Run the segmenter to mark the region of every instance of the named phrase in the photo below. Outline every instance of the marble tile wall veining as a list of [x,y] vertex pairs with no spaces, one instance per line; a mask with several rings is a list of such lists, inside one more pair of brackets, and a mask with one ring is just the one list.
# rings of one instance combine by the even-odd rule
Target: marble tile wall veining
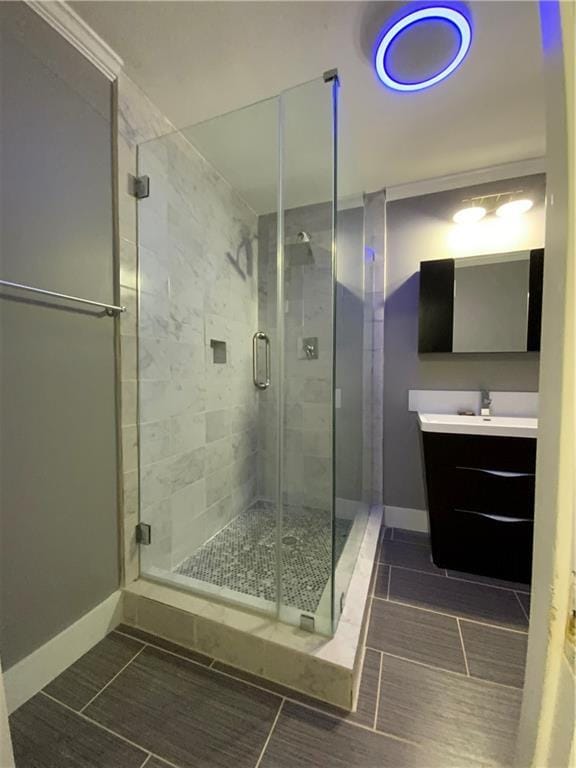
[[[311,234],[312,264],[296,265],[291,263],[289,247],[285,251],[284,380],[285,384],[284,426],[285,430],[284,461],[285,502],[327,509],[331,503],[332,467],[332,347],[333,337],[331,241],[331,208],[327,203],[285,211],[285,230],[286,242],[301,229]],[[369,505],[382,503],[382,425],[381,421],[383,390],[383,321],[385,226],[384,191],[364,196],[364,230],[365,260],[363,294],[363,312],[364,316],[361,401],[356,404],[357,417],[362,420],[362,445],[338,443],[337,461],[353,460],[348,452],[362,450],[362,501]],[[258,240],[259,327],[269,334],[274,348],[276,343],[276,215],[270,214],[259,218]],[[274,498],[276,479],[277,392],[273,386],[259,395],[258,496],[268,499]],[[305,360],[299,353],[301,338],[317,335],[319,342],[318,360]],[[275,359],[273,355],[272,378],[275,382]],[[358,259],[364,258],[359,247]]]
[[[234,191],[179,133],[174,133],[139,147],[139,171],[151,178],[151,196],[139,203],[140,263],[140,315],[139,334],[142,518],[156,527],[159,501],[169,501],[171,510],[171,568],[175,566],[240,511],[244,503],[252,501],[256,490],[256,450],[237,458],[232,452],[231,439],[251,429],[256,415],[256,396],[251,377],[251,339],[257,324],[257,272],[253,269],[240,276],[229,256],[248,244],[255,251],[256,216]],[[211,340],[226,343],[226,363],[215,363]],[[146,444],[149,437],[154,447]]]
[[[251,379],[251,338],[257,326],[258,269],[248,270],[243,280],[231,263],[230,254],[250,257],[256,266],[256,216],[228,184],[172,126],[134,83],[121,73],[117,85],[117,150],[120,283],[121,301],[128,308],[121,321],[121,388],[123,468],[124,581],[128,583],[138,577],[140,553],[144,572],[150,566],[170,570],[253,501],[256,490],[256,396]],[[133,536],[140,506],[143,520],[153,525],[153,544],[140,552]],[[151,196],[137,203],[130,193],[130,176],[144,173],[151,177]],[[227,363],[216,366],[213,361],[210,339],[227,342]]]
[[[330,446],[332,386],[332,326],[331,205],[324,203],[286,211],[284,224],[287,243],[302,229],[310,234],[313,262],[303,264],[296,258],[293,262],[290,247],[285,248],[285,276],[284,357],[284,480],[285,502],[326,510],[331,508],[332,467]],[[276,310],[276,215],[270,214],[259,218],[258,240],[259,318],[260,328],[270,335],[272,347],[276,349]],[[258,495],[266,499],[274,498],[276,486],[277,389],[273,386],[260,395],[259,410]],[[318,359],[308,360],[300,353],[303,337],[318,337]],[[275,359],[272,355],[272,382],[276,382]]]

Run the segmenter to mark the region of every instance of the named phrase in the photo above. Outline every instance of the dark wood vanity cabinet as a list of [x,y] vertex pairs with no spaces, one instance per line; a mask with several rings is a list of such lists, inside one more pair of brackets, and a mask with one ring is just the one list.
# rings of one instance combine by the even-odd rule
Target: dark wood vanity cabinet
[[422,432],[433,560],[438,567],[472,573],[529,584],[531,578],[536,448],[536,439]]

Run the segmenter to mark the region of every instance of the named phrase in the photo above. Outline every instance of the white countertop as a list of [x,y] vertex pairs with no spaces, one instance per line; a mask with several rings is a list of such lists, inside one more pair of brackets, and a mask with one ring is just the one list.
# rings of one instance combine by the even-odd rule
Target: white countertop
[[538,429],[538,419],[533,417],[501,416],[464,416],[453,414],[418,413],[419,424],[422,431],[442,433],[516,437],[536,438]]

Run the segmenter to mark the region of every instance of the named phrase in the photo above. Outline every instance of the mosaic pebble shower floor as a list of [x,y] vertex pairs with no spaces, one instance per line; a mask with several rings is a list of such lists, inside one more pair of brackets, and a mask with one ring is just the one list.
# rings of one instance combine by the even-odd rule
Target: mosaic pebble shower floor
[[[275,602],[276,516],[274,505],[269,502],[257,501],[175,569],[175,573],[266,600]],[[330,513],[323,510],[307,507],[285,506],[283,519],[282,562],[283,602],[288,605],[313,614],[316,610],[331,573]],[[337,518],[335,522],[335,558],[337,562],[342,552],[352,524],[351,520]]]

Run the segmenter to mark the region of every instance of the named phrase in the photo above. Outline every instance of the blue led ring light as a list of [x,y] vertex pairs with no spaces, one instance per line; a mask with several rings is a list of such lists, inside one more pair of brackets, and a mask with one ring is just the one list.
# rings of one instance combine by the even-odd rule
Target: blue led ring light
[[[434,85],[448,77],[459,65],[465,57],[470,47],[471,41],[471,27],[465,16],[455,9],[435,6],[421,9],[407,15],[394,24],[384,35],[378,45],[375,58],[375,66],[378,77],[386,86],[399,91],[418,91]],[[423,81],[411,83],[404,83],[395,79],[386,69],[386,54],[394,40],[408,27],[429,20],[444,20],[455,26],[460,36],[460,43],[458,53],[447,66],[435,75]]]

